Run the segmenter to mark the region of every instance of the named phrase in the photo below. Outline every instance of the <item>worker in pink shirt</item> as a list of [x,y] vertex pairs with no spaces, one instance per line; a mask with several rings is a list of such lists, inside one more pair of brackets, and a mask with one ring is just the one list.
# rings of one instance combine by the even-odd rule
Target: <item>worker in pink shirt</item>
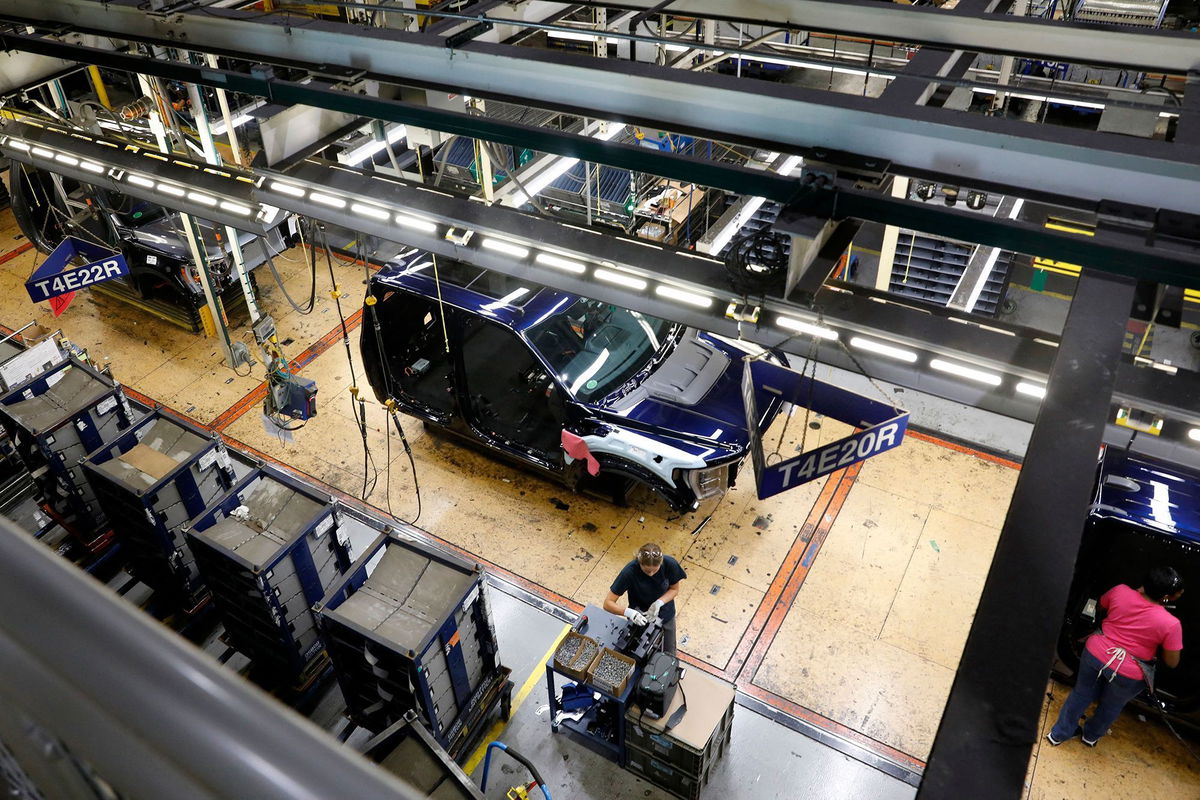
[[[1156,567],[1149,571],[1141,587],[1135,590],[1124,584],[1117,585],[1100,597],[1100,606],[1107,612],[1100,629],[1089,637],[1082,655],[1075,686],[1062,707],[1056,723],[1047,735],[1048,742],[1056,746],[1080,734],[1085,745],[1094,747],[1107,732],[1126,704],[1140,693],[1146,684],[1141,662],[1152,662],[1162,648],[1162,663],[1171,668],[1178,666],[1182,644],[1181,622],[1163,606],[1177,600],[1183,594],[1183,578],[1171,567]],[[1080,718],[1093,702],[1098,703],[1095,712],[1080,726]]]

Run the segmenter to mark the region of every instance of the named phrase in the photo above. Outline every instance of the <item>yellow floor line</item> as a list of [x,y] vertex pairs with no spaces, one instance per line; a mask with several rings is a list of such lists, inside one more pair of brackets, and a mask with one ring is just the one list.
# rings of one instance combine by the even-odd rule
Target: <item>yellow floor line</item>
[[[512,701],[510,718],[514,716],[521,705],[541,679],[545,676],[545,664],[551,657],[572,626],[564,623],[563,629],[536,665],[533,671],[528,677]],[[481,740],[479,745],[463,768],[467,775],[471,775],[483,759],[488,745],[500,736],[507,723],[499,719]]]

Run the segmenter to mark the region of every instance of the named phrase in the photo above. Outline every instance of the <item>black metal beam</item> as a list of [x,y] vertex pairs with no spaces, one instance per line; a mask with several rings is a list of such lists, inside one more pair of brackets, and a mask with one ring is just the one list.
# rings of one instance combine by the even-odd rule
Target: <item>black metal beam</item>
[[1085,272],[1081,277],[1013,497],[918,794],[919,800],[1007,800],[1020,796],[1038,727],[1051,661],[1063,619],[1095,472],[1096,459],[1117,375],[1127,316],[1134,294],[1133,281]]

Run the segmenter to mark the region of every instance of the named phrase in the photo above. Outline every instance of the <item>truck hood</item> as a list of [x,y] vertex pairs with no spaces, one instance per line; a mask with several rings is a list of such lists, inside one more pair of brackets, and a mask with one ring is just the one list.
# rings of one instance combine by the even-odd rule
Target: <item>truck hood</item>
[[[748,352],[738,345],[689,329],[668,356],[657,363],[647,374],[636,376],[623,392],[611,395],[598,409],[615,422],[623,420],[636,427],[650,428],[687,438],[697,438],[736,450],[744,450],[749,441],[741,389],[743,358]],[[765,428],[778,410],[778,404],[772,395],[756,388],[756,402],[762,415],[760,429]]]

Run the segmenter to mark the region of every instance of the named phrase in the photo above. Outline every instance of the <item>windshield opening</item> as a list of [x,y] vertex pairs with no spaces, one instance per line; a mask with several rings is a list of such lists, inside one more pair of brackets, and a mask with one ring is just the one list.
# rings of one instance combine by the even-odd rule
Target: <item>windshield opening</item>
[[528,331],[529,341],[556,373],[563,386],[577,399],[584,401],[603,397],[615,390],[650,361],[672,335],[673,324],[661,319],[582,297],[561,311],[551,315]]

